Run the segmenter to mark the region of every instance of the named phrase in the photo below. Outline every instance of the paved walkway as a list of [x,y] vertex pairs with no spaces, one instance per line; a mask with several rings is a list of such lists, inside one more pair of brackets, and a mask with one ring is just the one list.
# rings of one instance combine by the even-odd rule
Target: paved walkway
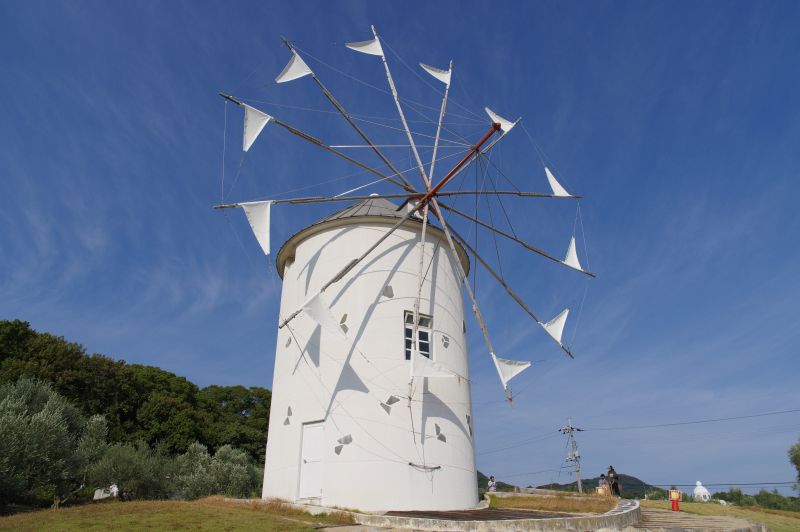
[[569,517],[573,517],[577,515],[592,515],[590,514],[574,514],[558,512],[551,512],[532,510],[502,509],[486,508],[484,509],[463,510],[455,511],[390,511],[385,514],[390,516],[455,521],[483,521],[506,520],[533,519],[545,519]]
[[632,529],[656,531],[663,531],[667,530],[671,532],[704,530],[702,531],[727,532],[764,531],[768,529],[759,525],[755,525],[746,520],[728,516],[708,516],[694,515],[681,512],[648,508],[641,508],[642,519]]

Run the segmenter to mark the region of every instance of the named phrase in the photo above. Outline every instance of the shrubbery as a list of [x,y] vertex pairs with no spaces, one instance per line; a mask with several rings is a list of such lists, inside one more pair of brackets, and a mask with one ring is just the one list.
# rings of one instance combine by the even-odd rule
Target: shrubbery
[[224,444],[211,456],[206,446],[197,442],[190,444],[184,453],[171,457],[165,444],[154,449],[144,441],[107,444],[107,425],[102,415],[85,419],[76,407],[52,389],[51,384],[29,379],[20,379],[17,383],[0,385],[0,472],[0,511],[10,503],[37,505],[52,502],[54,508],[71,498],[88,500],[95,488],[116,484],[123,498],[153,499],[158,498],[195,498],[216,494],[238,497],[248,497],[256,494],[260,484],[260,472],[247,452]]
[[84,487],[88,466],[104,452],[106,427],[103,418],[98,416],[85,420],[77,408],[53,390],[49,384],[22,378],[17,383],[0,385],[0,495],[0,510],[12,501],[23,501],[52,500],[55,508],[80,491]]
[[171,454],[185,452],[193,442],[198,441],[214,451],[227,444],[246,451],[256,462],[263,463],[271,396],[267,388],[235,386],[211,386],[200,388],[186,379],[156,367],[131,364],[96,354],[88,355],[82,346],[50,334],[37,332],[26,322],[0,320],[0,383],[12,383],[21,378],[33,378],[50,383],[53,389],[74,403],[84,416],[103,415],[108,423],[108,438],[110,442],[133,443],[143,440],[152,446],[161,445]]
[[783,496],[776,491],[770,491],[763,489],[754,495],[745,494],[739,488],[734,488],[726,492],[715,493],[712,498],[726,501],[741,506],[758,506],[769,509],[774,509],[792,511],[800,511],[800,498]]
[[254,467],[247,454],[228,445],[222,447],[212,457],[204,446],[194,442],[186,452],[175,459],[173,484],[176,494],[182,498],[193,499],[215,494],[221,494],[233,497],[247,497],[253,494],[253,490],[260,483],[260,471]]

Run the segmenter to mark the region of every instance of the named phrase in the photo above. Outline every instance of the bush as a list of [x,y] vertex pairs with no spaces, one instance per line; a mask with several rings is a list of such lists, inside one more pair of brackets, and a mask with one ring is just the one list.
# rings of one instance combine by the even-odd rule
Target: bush
[[49,384],[29,379],[21,379],[15,383],[0,385],[0,458],[0,510],[11,502],[41,504],[48,499],[57,507],[82,489],[85,483],[87,468],[91,462],[105,447],[106,426],[103,417],[93,417],[87,422],[73,405],[53,390]]
[[122,498],[127,499],[144,499],[165,498],[169,492],[169,481],[171,466],[171,459],[167,456],[150,448],[144,441],[140,441],[135,444],[116,444],[109,446],[100,458],[89,467],[89,478],[94,485],[104,487],[113,484],[117,484]]
[[796,470],[798,483],[795,485],[795,489],[800,493],[800,440],[791,447],[788,452],[789,457],[790,461],[794,466]]
[[221,447],[212,457],[205,446],[195,441],[186,452],[175,459],[175,473],[173,486],[178,497],[192,499],[218,494],[241,498],[250,496],[259,486],[260,476],[249,455],[244,451],[235,449],[228,445]]

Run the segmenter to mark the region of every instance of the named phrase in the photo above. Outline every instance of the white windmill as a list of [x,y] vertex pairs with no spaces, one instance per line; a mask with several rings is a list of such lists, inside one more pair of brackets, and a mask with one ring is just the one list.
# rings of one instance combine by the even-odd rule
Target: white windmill
[[[277,254],[277,269],[283,280],[263,490],[263,497],[304,500],[365,510],[460,509],[473,507],[478,503],[468,360],[462,286],[465,290],[508,399],[512,398],[508,383],[531,363],[497,357],[468,277],[471,255],[569,356],[573,356],[562,340],[568,309],[545,323],[455,229],[448,216],[463,219],[569,268],[589,275],[577,258],[574,235],[563,261],[499,228],[442,201],[465,196],[572,197],[545,167],[552,193],[487,190],[446,190],[468,167],[478,164],[520,122],[505,119],[488,109],[487,132],[477,141],[466,146],[458,162],[437,180],[437,156],[442,136],[452,72],[421,64],[422,68],[445,86],[429,164],[424,164],[408,122],[375,27],[371,40],[348,44],[349,49],[380,57],[415,165],[401,171],[358,125],[358,118],[348,113],[286,39],[292,58],[276,80],[279,84],[309,75],[337,110],[387,168],[378,170],[343,152],[344,147],[330,145],[234,97],[220,95],[245,109],[243,149],[247,151],[270,122],[378,177],[368,185],[392,183],[398,192],[360,196],[348,192],[338,196],[269,200],[220,205],[216,208],[242,207],[265,254],[270,253],[269,222],[272,205],[352,202],[348,207],[300,230],[286,241]],[[407,177],[419,173],[416,187]]]

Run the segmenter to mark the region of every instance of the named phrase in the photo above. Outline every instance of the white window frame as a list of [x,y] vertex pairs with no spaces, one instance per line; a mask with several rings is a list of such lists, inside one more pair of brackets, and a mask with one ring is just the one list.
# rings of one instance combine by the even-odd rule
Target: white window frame
[[[419,322],[417,334],[417,343],[418,349],[421,355],[433,360],[433,349],[434,345],[433,340],[433,320],[431,316],[419,313]],[[413,334],[413,311],[405,311],[404,316],[404,352],[405,360],[410,360],[411,350],[413,346],[411,342]],[[427,350],[422,349],[427,344]],[[427,336],[427,340],[423,338]]]

